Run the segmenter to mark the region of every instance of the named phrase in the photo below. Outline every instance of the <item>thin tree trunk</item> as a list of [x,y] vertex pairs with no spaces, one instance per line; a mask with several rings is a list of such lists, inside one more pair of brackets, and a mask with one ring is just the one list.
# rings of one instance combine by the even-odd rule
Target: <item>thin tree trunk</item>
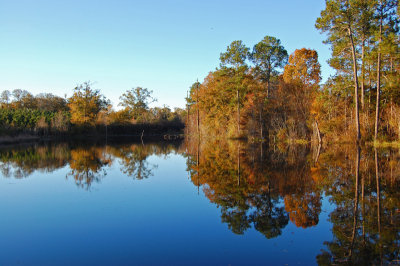
[[237,125],[238,137],[240,137],[240,105],[239,90],[237,90],[237,112],[238,116],[237,121]]
[[[187,122],[186,120],[187,133],[189,133],[189,103],[187,103]],[[187,90],[187,99],[189,99],[188,92]]]
[[357,221],[358,212],[359,194],[358,190],[359,182],[359,174],[360,154],[360,148],[358,145],[357,150],[356,164],[355,175],[355,194],[354,205],[353,224],[353,231],[351,240],[350,251],[350,258],[351,260],[353,248],[356,235]]
[[381,64],[381,55],[380,48],[379,46],[382,40],[382,14],[381,12],[380,25],[378,49],[377,69],[377,79],[376,98],[376,107],[375,126],[374,139],[376,142],[378,137],[379,121],[380,101],[380,88],[381,84],[380,84]]
[[320,143],[318,144],[317,153],[315,157],[314,165],[316,165],[318,161],[320,154],[321,148],[321,144]]
[[393,98],[391,95],[390,104],[390,122],[388,122],[393,124],[391,125],[394,125],[393,120]]
[[392,75],[393,73],[393,56],[390,56],[390,69]]
[[368,105],[368,113],[370,112],[369,108],[370,110],[371,100],[371,94],[372,84],[372,80],[371,75],[372,77],[371,71],[372,73],[371,68],[371,64],[369,64],[369,90]]
[[375,163],[376,177],[376,181],[377,199],[377,215],[378,233],[378,237],[379,247],[381,250],[380,238],[381,232],[381,228],[380,209],[380,181],[379,174],[378,155],[377,150],[376,148],[374,149],[375,153]]
[[362,77],[361,90],[361,105],[363,111],[365,106],[364,102],[365,86],[365,61],[365,38],[363,35],[362,46],[362,56],[361,54],[362,59],[361,72]]
[[363,242],[365,246],[365,209],[364,194],[365,196],[364,192],[364,188],[365,182],[364,177],[363,175],[361,180],[362,184],[362,222],[363,220],[362,226],[362,228]]
[[260,127],[260,136],[262,142],[263,140],[263,128],[262,113],[262,105],[260,105],[259,117]]
[[350,26],[348,29],[349,38],[350,38],[352,54],[353,68],[354,87],[354,91],[355,111],[355,120],[357,136],[356,139],[358,144],[359,143],[361,138],[360,128],[359,115],[359,108],[358,93],[359,87],[357,71],[357,64],[355,47],[353,39],[353,34]]
[[198,196],[199,194],[199,188],[200,184],[199,177],[199,165],[200,149],[200,139],[198,139],[197,144],[197,161],[196,159],[197,167],[197,180]]
[[240,185],[240,142],[238,143],[237,158],[237,169],[238,167],[237,172],[238,178],[237,183],[239,187]]
[[322,141],[319,128],[317,120],[315,120],[315,123],[317,134],[319,145],[320,143],[321,145]]
[[199,85],[197,84],[196,92],[196,96],[197,100],[196,98],[197,110],[197,131],[199,138],[200,136],[200,125],[199,110],[199,98],[198,93],[199,89]]

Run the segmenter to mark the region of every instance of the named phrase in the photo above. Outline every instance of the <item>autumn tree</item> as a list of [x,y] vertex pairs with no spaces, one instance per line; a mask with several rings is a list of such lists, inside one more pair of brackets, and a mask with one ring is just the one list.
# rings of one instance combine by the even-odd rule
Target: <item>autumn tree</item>
[[320,77],[320,65],[318,61],[318,53],[314,50],[304,48],[298,49],[290,55],[288,63],[285,67],[283,75],[281,76],[276,96],[271,100],[269,117],[271,121],[270,125],[273,132],[277,134],[279,139],[283,141],[293,141],[297,139],[308,139],[312,124],[314,127],[315,118],[312,117],[312,111],[313,103],[316,97],[319,87]]
[[[296,112],[302,116],[303,123],[310,123],[310,113],[318,91],[321,75],[320,65],[318,61],[318,53],[314,50],[302,48],[297,50],[292,54],[290,55],[288,64],[285,67],[283,78],[285,82],[294,88],[294,96],[291,100],[291,104],[296,106]],[[318,132],[319,130],[317,120],[315,120]]]
[[66,111],[68,110],[67,101],[66,99],[52,94],[50,93],[41,93],[35,96],[35,105],[37,109],[54,112],[62,111]]
[[201,84],[197,82],[193,84],[190,90],[190,94],[187,100],[188,108],[190,109],[189,116],[193,116],[189,119],[191,126],[188,127],[192,131],[199,129],[199,132],[204,131],[206,135],[216,136],[217,135],[239,136],[242,132],[240,127],[241,115],[241,109],[245,104],[246,99],[249,89],[249,85],[254,79],[248,72],[248,68],[247,61],[249,53],[249,49],[244,45],[242,41],[234,41],[228,46],[226,51],[220,54],[220,68],[210,73]]
[[13,90],[12,93],[13,98],[12,105],[15,108],[25,108],[36,109],[35,99],[33,95],[29,92],[25,90],[17,89],[15,90]]
[[27,90],[16,89],[12,91],[12,95],[14,99],[15,102],[18,102],[22,100],[22,98],[26,96],[29,92],[25,91]]
[[58,132],[67,132],[69,128],[70,124],[70,116],[69,112],[64,111],[64,112],[60,110],[61,111],[56,112],[52,118],[51,121],[51,128]]
[[301,49],[297,49],[294,53],[290,55],[288,63],[285,67],[283,77],[285,82],[295,84],[308,90],[313,91],[317,90],[321,77],[320,65],[318,61],[318,53],[314,50],[303,48]]
[[68,100],[68,105],[70,109],[71,115],[71,123],[79,125],[94,125],[97,119],[97,116],[101,110],[107,107],[108,101],[101,95],[99,90],[92,90],[90,81],[78,86],[74,90],[74,94]]
[[137,121],[143,122],[143,116],[145,112],[149,110],[149,104],[154,102],[157,100],[152,97],[152,91],[145,88],[140,87],[136,87],[129,90],[124,93],[120,98],[121,102],[120,105],[126,108],[130,117]]

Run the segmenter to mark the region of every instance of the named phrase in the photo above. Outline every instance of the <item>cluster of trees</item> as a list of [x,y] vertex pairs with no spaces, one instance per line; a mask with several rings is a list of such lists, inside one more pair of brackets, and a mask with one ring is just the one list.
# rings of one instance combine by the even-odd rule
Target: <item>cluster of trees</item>
[[84,130],[102,129],[110,127],[110,133],[117,134],[121,131],[125,134],[129,134],[134,129],[141,132],[143,125],[169,125],[174,126],[178,131],[183,125],[182,118],[185,117],[185,111],[181,109],[177,108],[173,111],[167,106],[150,108],[149,104],[156,101],[152,96],[152,92],[145,88],[138,87],[129,90],[120,97],[121,102],[119,105],[123,107],[121,110],[114,110],[108,100],[97,90],[93,89],[89,81],[76,87],[73,94],[70,98],[63,98],[49,93],[33,95],[27,91],[18,89],[11,92],[7,90],[3,91],[0,96],[0,133],[5,134],[10,134],[23,132],[27,133],[50,134],[82,132]]
[[321,12],[321,16],[316,20],[316,28],[327,36],[326,43],[331,46],[332,57],[329,61],[330,66],[336,70],[336,74],[329,79],[323,87],[320,96],[319,113],[322,129],[328,133],[345,132],[353,139],[387,139],[400,139],[400,118],[398,114],[400,99],[400,82],[399,75],[400,67],[399,4],[397,0],[335,0],[326,1],[326,8]]
[[17,132],[31,130],[40,131],[47,131],[49,126],[58,131],[66,131],[68,126],[69,116],[67,103],[66,99],[47,93],[39,94],[35,96],[25,90],[17,89],[11,92],[7,90],[3,91],[0,96],[0,133],[9,133],[15,131]]
[[241,41],[234,41],[220,57],[221,64],[219,69],[209,74],[202,84],[195,82],[190,89],[190,94],[187,99],[189,116],[188,126],[189,132],[197,132],[203,135],[223,135],[227,133],[229,137],[248,137],[262,139],[272,135],[293,139],[306,138],[311,133],[310,126],[316,121],[312,109],[319,88],[320,76],[320,66],[317,51],[309,49],[299,49],[289,56],[279,39],[267,35],[263,40],[256,44],[251,52]]
[[189,132],[205,135],[227,135],[231,137],[264,138],[273,136],[287,140],[309,139],[314,135],[318,140],[337,141],[384,139],[396,140],[400,138],[400,92],[399,13],[398,0],[327,0],[325,8],[316,22],[316,28],[327,36],[326,44],[331,45],[332,57],[328,62],[337,72],[324,84],[320,85],[321,77],[318,55],[315,50],[303,48],[295,50],[290,57],[278,38],[267,36],[250,50],[242,41],[233,41],[220,56],[220,67],[208,75],[202,83],[197,82],[193,84],[187,97],[188,123]]
[[399,201],[400,197],[398,187],[400,183],[399,153],[391,150],[354,149],[353,145],[336,146],[322,152],[318,149],[312,151],[305,145],[282,145],[268,148],[262,143],[240,143],[223,140],[200,141],[192,137],[187,144],[188,152],[187,164],[192,183],[207,196],[211,203],[216,204],[221,211],[221,219],[235,234],[243,234],[252,227],[269,239],[277,237],[282,234],[283,230],[290,222],[301,228],[309,228],[318,224],[322,208],[322,198],[327,197],[332,206],[329,210],[329,221],[332,225],[333,239],[327,239],[323,248],[316,258],[319,265],[346,264],[354,265],[375,264],[389,264],[395,262],[399,255],[398,245],[400,238],[399,226],[400,218]]

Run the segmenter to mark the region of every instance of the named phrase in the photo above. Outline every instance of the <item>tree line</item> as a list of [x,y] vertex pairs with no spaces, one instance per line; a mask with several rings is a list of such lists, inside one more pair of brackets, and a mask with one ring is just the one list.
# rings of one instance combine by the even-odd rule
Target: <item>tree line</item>
[[237,138],[245,137],[254,140],[262,140],[271,138],[290,142],[316,140],[330,142],[395,141],[400,139],[400,65],[399,6],[397,0],[326,0],[326,6],[317,20],[315,26],[326,38],[325,43],[331,46],[332,55],[328,62],[335,72],[325,83],[321,85],[321,73],[317,50],[303,48],[295,50],[290,56],[277,37],[267,36],[251,49],[241,41],[233,41],[220,56],[220,66],[206,77],[202,83],[197,82],[192,85],[187,98],[188,122],[189,133],[206,136],[221,135]]
[[108,99],[97,90],[93,88],[89,81],[75,87],[72,97],[65,98],[54,95],[50,93],[42,93],[35,96],[28,91],[17,89],[12,91],[4,90],[0,96],[0,133],[4,135],[25,133],[45,135],[54,134],[62,134],[105,131],[111,134],[120,134],[141,133],[145,130],[151,130],[158,134],[168,128],[172,128],[178,131],[183,127],[184,110],[177,108],[171,110],[168,106],[158,107],[150,107],[149,104],[157,100],[152,96],[152,91],[141,87],[132,88],[121,95],[119,105],[123,108],[115,110]]

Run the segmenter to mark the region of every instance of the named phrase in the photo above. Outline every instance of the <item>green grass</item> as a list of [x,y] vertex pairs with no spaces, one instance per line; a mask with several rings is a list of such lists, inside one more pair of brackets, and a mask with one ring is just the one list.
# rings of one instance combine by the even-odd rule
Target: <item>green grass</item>
[[374,141],[374,142],[367,143],[373,146],[373,147],[380,148],[399,148],[400,150],[400,141],[395,141],[389,142],[391,141]]
[[294,142],[296,144],[302,145],[306,145],[310,143],[310,141],[303,139],[295,139]]

